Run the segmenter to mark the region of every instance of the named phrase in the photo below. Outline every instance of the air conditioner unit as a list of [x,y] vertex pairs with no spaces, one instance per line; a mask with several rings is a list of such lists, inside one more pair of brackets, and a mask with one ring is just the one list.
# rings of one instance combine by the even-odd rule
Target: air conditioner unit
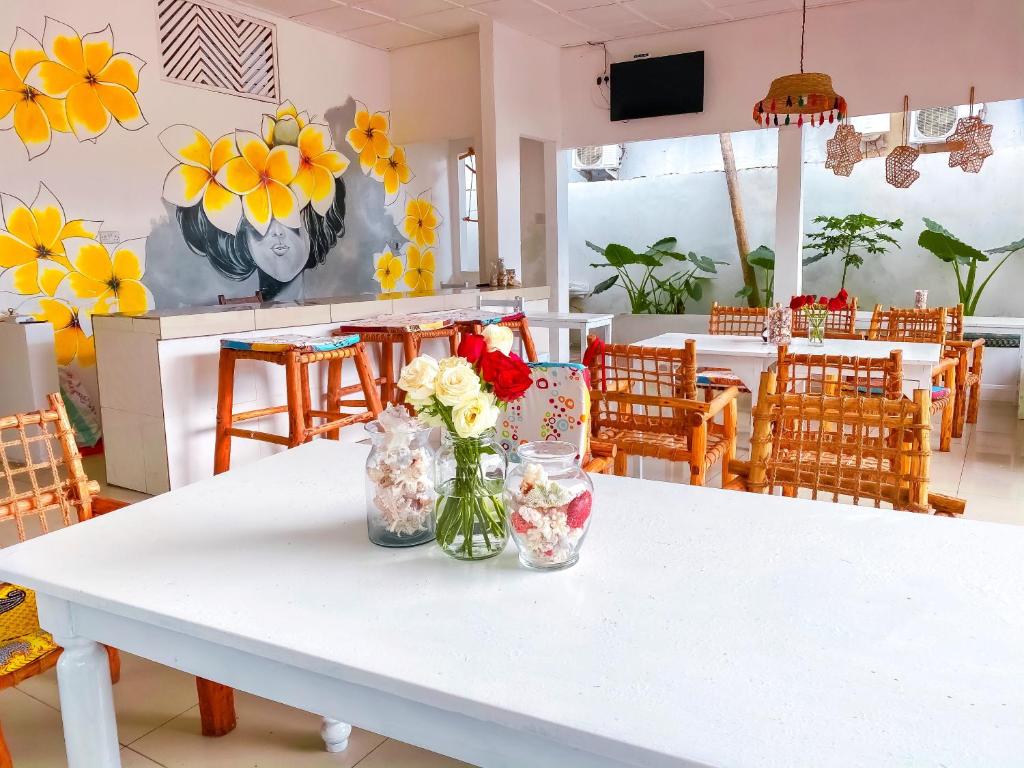
[[[959,119],[969,116],[971,111],[969,105],[957,106],[936,107],[913,111],[911,115],[911,122],[909,134],[909,139],[912,144],[918,144],[941,143],[947,141],[954,130]],[[980,110],[983,105],[975,105],[976,109]]]
[[601,170],[610,172],[617,171],[620,166],[622,152],[620,145],[606,145],[602,146],[585,146],[577,148],[573,151],[572,166],[575,171],[588,171]]

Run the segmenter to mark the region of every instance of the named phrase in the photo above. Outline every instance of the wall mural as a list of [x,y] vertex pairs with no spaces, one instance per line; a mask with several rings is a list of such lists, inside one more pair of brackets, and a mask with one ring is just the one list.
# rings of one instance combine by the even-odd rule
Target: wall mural
[[112,120],[129,130],[138,130],[147,124],[136,97],[139,87],[139,72],[146,63],[131,53],[115,52],[111,25],[81,37],[71,26],[46,16],[42,42],[19,26],[9,52],[0,52],[0,130],[13,130],[25,147],[31,160],[49,150],[53,132],[74,134],[79,141],[95,140],[106,131]]

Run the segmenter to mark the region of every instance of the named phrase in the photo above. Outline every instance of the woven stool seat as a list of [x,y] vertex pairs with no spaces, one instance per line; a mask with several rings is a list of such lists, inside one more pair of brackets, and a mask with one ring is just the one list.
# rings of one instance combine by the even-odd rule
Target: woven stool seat
[[[646,430],[602,427],[596,430],[593,439],[614,444],[621,451],[628,455],[636,455],[672,461],[680,460],[680,455],[689,458],[691,451],[689,437],[685,435],[650,432]],[[704,470],[708,469],[723,458],[732,448],[731,442],[733,437],[708,431],[707,444],[703,459]]]
[[360,337],[356,334],[345,336],[310,336],[292,334],[270,337],[236,337],[221,339],[222,348],[246,351],[269,352],[282,352],[294,350],[301,352],[327,352],[348,348],[360,341]]

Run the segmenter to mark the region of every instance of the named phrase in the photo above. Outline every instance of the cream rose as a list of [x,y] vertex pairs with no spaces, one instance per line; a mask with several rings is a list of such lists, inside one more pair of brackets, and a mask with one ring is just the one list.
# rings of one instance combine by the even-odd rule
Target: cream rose
[[420,355],[402,368],[397,386],[407,393],[409,401],[422,402],[428,401],[435,394],[435,383],[438,375],[439,367],[437,361],[429,355]]
[[497,350],[506,355],[510,353],[514,340],[512,329],[498,325],[490,325],[484,327],[483,335],[488,351],[493,351]]
[[436,380],[434,386],[434,393],[440,402],[446,406],[455,407],[464,403],[481,392],[481,383],[479,377],[468,362],[464,358],[453,357],[444,359],[440,362]]
[[493,395],[486,393],[480,393],[453,409],[453,421],[456,432],[460,437],[467,438],[478,437],[485,431],[494,427],[496,423],[500,412],[494,401]]

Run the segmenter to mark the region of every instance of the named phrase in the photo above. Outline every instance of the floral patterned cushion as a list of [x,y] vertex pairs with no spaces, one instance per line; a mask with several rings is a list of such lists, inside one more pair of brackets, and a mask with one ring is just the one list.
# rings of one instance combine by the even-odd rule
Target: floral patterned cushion
[[497,425],[497,435],[503,447],[511,453],[522,443],[545,440],[570,442],[578,445],[581,458],[586,455],[589,447],[590,410],[589,373],[585,366],[577,363],[530,363],[534,384],[520,400],[506,405]]
[[59,647],[54,641],[51,635],[40,628],[34,632],[0,641],[0,677],[13,673],[30,663],[51,653],[58,651]]
[[16,585],[4,583],[0,585],[0,676],[15,672],[29,663],[58,649],[51,636],[39,628],[35,593],[31,590]]
[[267,337],[237,337],[225,338],[221,340],[222,348],[246,351],[271,352],[284,351],[295,349],[323,352],[332,351],[349,347],[360,341],[359,336],[355,334],[343,336],[330,336],[318,337],[293,334]]

